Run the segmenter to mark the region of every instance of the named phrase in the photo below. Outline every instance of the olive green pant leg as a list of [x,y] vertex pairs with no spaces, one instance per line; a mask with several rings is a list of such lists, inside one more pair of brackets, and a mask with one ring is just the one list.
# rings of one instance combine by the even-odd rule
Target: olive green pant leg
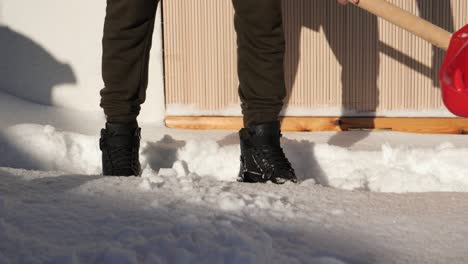
[[283,101],[286,95],[284,71],[284,63],[285,43],[282,19],[281,0],[232,0],[235,10],[235,26],[237,34],[238,50],[238,74],[240,82],[239,92],[244,120],[244,125],[248,126],[252,124],[274,121],[278,120],[278,116],[283,106]]
[[120,123],[135,122],[140,110],[140,106],[145,100],[145,94],[148,81],[148,72],[149,56],[156,11],[158,0],[107,0],[106,16],[104,26],[102,68],[102,75],[105,86],[101,91],[101,105],[106,115],[107,121]]

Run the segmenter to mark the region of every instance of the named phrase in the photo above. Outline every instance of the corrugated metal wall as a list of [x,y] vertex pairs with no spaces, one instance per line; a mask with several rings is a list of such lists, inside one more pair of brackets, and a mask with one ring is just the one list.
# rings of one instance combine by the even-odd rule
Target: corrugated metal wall
[[[445,112],[433,112],[443,108],[437,78],[437,72],[444,56],[444,52],[392,25],[352,6],[344,7],[331,0],[283,0],[287,50],[285,68],[289,94],[287,101],[290,109],[301,109],[301,111],[289,111],[294,115],[316,115],[319,108],[322,113],[353,115],[362,112],[375,112],[379,115],[404,115],[411,111],[413,116],[428,111],[436,115]],[[239,104],[237,93],[236,52],[235,34],[232,23],[233,15],[231,0],[166,0],[163,5],[164,25],[166,104],[170,114],[196,114],[216,113],[230,106]],[[468,22],[468,0],[391,0],[397,5],[421,16],[452,32]]]

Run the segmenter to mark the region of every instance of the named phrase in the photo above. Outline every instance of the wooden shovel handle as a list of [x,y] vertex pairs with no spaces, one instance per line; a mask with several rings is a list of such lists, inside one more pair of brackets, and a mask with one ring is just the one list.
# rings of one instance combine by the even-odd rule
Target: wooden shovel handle
[[[442,49],[447,50],[449,46],[451,38],[451,33],[419,17],[396,6],[384,0],[360,0],[358,4],[356,4],[351,1],[350,2],[363,9],[368,11],[373,14],[386,20],[389,22],[406,30]],[[440,0],[443,1],[447,0]]]

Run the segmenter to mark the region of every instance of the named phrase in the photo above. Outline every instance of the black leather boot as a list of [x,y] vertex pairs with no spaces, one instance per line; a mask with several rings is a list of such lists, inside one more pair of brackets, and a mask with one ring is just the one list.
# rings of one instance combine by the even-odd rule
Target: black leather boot
[[280,122],[271,122],[251,126],[239,130],[241,150],[241,163],[238,181],[256,183],[264,183],[270,181],[277,184],[282,184],[288,181],[297,182],[297,179],[294,170],[285,155],[280,145],[281,132],[280,129]]
[[136,123],[134,124],[118,124],[106,123],[106,128],[101,130],[100,148],[102,152],[102,159],[103,175],[110,176],[139,176],[141,172],[141,168],[139,160],[139,145],[140,147],[141,130]]

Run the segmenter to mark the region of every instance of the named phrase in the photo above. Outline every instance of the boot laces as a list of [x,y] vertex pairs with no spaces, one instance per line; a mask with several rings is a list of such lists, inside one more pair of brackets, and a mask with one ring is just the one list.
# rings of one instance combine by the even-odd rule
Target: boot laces
[[292,166],[281,147],[263,146],[262,145],[261,150],[261,151],[264,156],[264,160],[269,168],[272,169],[284,171],[293,171]]

